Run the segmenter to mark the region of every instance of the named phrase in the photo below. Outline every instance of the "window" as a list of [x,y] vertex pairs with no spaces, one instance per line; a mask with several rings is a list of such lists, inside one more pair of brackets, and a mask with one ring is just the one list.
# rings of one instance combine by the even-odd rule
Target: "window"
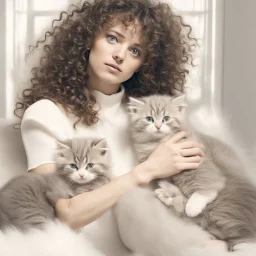
[[65,10],[72,1],[70,0],[6,0],[6,21],[5,34],[6,60],[5,67],[6,71],[5,82],[5,107],[4,105],[5,112],[0,117],[11,118],[13,115],[13,111],[17,93],[22,90],[22,83],[25,82],[23,74],[29,74],[30,71],[25,61],[25,57],[29,45],[35,43],[36,39],[40,37],[46,28],[51,26],[51,22],[53,18],[58,18],[60,10]]
[[[29,44],[34,44],[36,40],[45,29],[51,25],[52,19],[58,17],[60,10],[65,10],[69,4],[73,3],[74,0],[6,0],[0,2],[0,8],[5,9],[5,17],[1,17],[1,21],[0,30],[4,37],[3,45],[1,54],[6,57],[2,59],[0,77],[2,86],[0,89],[1,94],[0,99],[0,117],[9,118],[13,117],[13,110],[17,92],[21,90],[21,86],[24,82],[24,78],[23,74],[29,74],[29,70],[28,66],[25,62],[25,56]],[[196,61],[199,65],[193,70],[189,80],[189,86],[193,89],[191,95],[196,99],[204,97],[210,104],[214,103],[216,96],[216,85],[218,81],[214,80],[216,76],[216,68],[214,71],[216,60],[216,56],[220,56],[222,46],[215,47],[218,40],[216,36],[216,26],[215,21],[216,10],[221,10],[221,4],[222,0],[162,0],[173,6],[177,12],[184,16],[185,21],[193,27],[195,37],[199,38],[200,46],[200,51],[197,55],[199,56]],[[217,48],[219,49],[219,55],[215,53]],[[219,21],[219,28],[223,25]],[[218,68],[220,74],[221,65]],[[211,89],[203,89],[207,87]]]

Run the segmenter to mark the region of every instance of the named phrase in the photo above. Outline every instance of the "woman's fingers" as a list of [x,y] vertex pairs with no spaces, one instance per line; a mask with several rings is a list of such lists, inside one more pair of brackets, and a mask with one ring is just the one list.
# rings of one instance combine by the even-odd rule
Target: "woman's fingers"
[[179,132],[173,135],[167,142],[167,143],[171,145],[175,143],[180,142],[180,140],[184,139],[185,137],[186,139],[186,134],[187,136],[186,132],[182,131],[180,132]]
[[204,154],[204,153],[201,148],[192,148],[188,149],[186,148],[182,148],[180,152],[181,156],[185,157],[194,156],[202,156],[203,158]]
[[176,164],[177,168],[179,171],[188,170],[193,170],[197,169],[200,165],[200,162],[196,163],[186,163],[182,162],[184,163],[178,163]]
[[171,147],[177,155],[180,155],[184,157],[195,156],[199,156],[204,157],[205,155],[202,149],[202,145],[194,141],[190,140],[184,141],[184,140],[186,137],[186,132],[182,131],[180,132],[179,132],[174,135],[166,142],[168,146],[172,146]]
[[202,158],[199,156],[197,156],[185,157],[180,156],[176,158],[176,161],[179,163],[200,163]]
[[200,148],[200,144],[195,142],[196,141],[186,140],[188,141],[184,141],[177,144],[181,149],[185,149],[196,148]]

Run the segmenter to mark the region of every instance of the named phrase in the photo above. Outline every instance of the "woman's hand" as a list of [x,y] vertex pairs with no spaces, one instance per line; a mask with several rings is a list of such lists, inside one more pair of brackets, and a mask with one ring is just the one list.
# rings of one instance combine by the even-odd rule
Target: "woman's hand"
[[199,166],[204,155],[204,154],[198,143],[194,141],[183,141],[186,137],[186,132],[179,132],[167,141],[160,144],[152,153],[146,161],[137,166],[134,171],[139,181],[142,185],[146,184],[152,180],[158,178],[165,178],[176,174],[184,170],[197,169]]

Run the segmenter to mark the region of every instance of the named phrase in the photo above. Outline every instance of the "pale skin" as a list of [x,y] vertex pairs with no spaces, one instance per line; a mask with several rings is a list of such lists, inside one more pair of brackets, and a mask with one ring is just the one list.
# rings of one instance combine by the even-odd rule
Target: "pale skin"
[[[197,142],[193,141],[183,141],[187,134],[184,132],[179,132],[167,141],[159,145],[146,161],[133,168],[130,172],[115,178],[105,185],[96,190],[78,195],[70,199],[61,199],[56,202],[56,214],[59,219],[73,229],[79,229],[97,219],[116,204],[119,199],[125,194],[139,186],[144,186],[154,179],[159,178],[164,178],[178,173],[184,170],[195,169],[199,167],[202,158],[204,154]],[[127,28],[123,24],[118,24],[105,31],[100,32],[96,37],[93,46],[91,47],[88,67],[88,71],[90,76],[89,83],[89,88],[100,91],[105,94],[113,94],[117,92],[123,82],[127,80],[136,72],[138,72],[145,56],[143,45],[140,39],[140,30],[138,26],[135,34],[132,25]],[[56,171],[56,164],[44,164],[32,170],[32,172],[43,173],[50,173]]]

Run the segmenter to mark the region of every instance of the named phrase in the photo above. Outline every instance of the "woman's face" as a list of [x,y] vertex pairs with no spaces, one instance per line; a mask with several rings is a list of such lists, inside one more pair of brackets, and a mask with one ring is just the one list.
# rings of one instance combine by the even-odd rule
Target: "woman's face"
[[88,65],[89,81],[89,88],[101,91],[106,94],[111,94],[116,92],[120,86],[120,84],[132,77],[132,76],[141,66],[145,56],[145,51],[140,39],[141,32],[140,26],[132,25],[127,27],[121,23],[119,23],[104,30],[96,36],[95,40],[90,52]]

